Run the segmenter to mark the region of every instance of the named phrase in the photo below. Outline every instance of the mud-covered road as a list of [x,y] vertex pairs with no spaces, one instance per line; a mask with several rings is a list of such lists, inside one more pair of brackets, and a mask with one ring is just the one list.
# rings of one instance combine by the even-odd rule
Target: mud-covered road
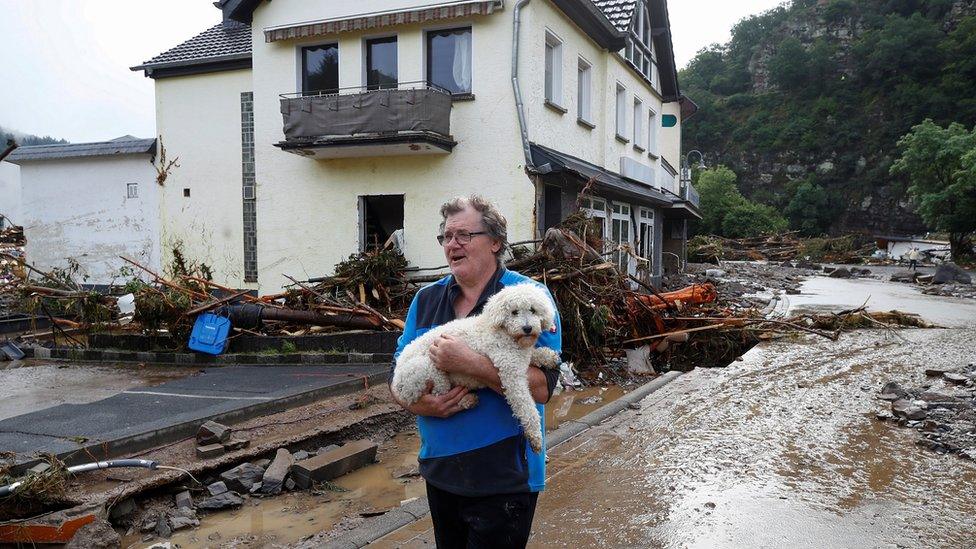
[[838,342],[807,337],[761,344],[727,369],[695,369],[644,400],[640,410],[629,410],[551,451],[548,487],[540,499],[531,547],[972,547],[976,538],[976,463],[956,456],[937,454],[916,446],[917,432],[877,420],[873,414],[889,406],[876,398],[880,387],[893,378],[914,386],[924,384],[926,367],[955,368],[976,361],[976,301],[939,298],[897,299],[907,287],[872,282],[842,281],[816,278],[805,283],[803,306],[841,309],[859,305],[871,294],[876,301],[902,303],[949,329],[901,330],[898,337],[880,329],[844,334]]

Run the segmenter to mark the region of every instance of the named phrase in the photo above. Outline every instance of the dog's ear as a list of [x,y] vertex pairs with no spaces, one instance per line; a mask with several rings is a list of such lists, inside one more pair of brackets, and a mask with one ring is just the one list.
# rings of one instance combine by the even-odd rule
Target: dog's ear
[[496,294],[490,297],[485,304],[482,315],[492,327],[500,328],[504,326],[507,319],[508,309],[503,291]]

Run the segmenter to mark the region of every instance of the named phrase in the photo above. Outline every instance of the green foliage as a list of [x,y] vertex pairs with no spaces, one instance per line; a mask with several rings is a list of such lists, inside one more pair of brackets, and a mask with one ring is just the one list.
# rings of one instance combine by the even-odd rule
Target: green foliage
[[[831,159],[836,169],[817,177],[816,183],[831,200],[829,218],[820,215],[820,193],[805,187],[789,215],[792,225],[810,234],[832,229],[834,221],[845,218],[848,228],[857,224],[857,217],[844,210],[856,208],[864,196],[883,194],[899,199],[905,191],[904,175],[891,176],[889,169],[898,139],[927,117],[944,127],[955,121],[970,129],[976,122],[976,16],[949,15],[953,0],[792,0],[770,11],[744,19],[734,26],[730,42],[703,48],[679,74],[682,91],[697,102],[701,110],[682,126],[683,148],[703,150],[712,164],[723,164],[739,175],[757,173],[757,166],[780,165],[771,184],[749,178],[739,181],[738,189],[746,198],[771,200],[785,209],[796,196],[794,175],[786,176],[785,166],[798,163],[809,168]],[[802,203],[816,203],[816,213],[800,215]],[[718,233],[714,218],[703,225]]]
[[737,175],[724,165],[701,171],[698,175],[696,186],[700,196],[700,207],[703,218],[700,225],[700,232],[736,238],[753,236],[780,231],[786,228],[787,222],[776,210],[766,205],[751,202],[741,195],[736,185]]
[[906,175],[910,183],[908,192],[918,203],[918,211],[926,222],[934,229],[950,233],[954,256],[971,255],[970,234],[976,231],[976,128],[970,131],[960,124],[953,123],[944,128],[929,119],[925,119],[897,142],[901,154],[890,168],[893,175]]
[[787,221],[771,206],[744,201],[731,209],[724,218],[722,224],[722,234],[727,237],[734,238],[745,238],[780,232],[786,229]]
[[0,151],[6,148],[8,140],[14,140],[21,146],[51,144],[65,144],[69,142],[65,140],[53,138],[49,136],[39,136],[28,134],[24,134],[10,130],[0,126]]
[[805,236],[815,236],[826,232],[832,220],[832,209],[830,205],[829,196],[823,187],[810,181],[804,181],[799,185],[784,212],[789,220],[791,228],[799,230]]

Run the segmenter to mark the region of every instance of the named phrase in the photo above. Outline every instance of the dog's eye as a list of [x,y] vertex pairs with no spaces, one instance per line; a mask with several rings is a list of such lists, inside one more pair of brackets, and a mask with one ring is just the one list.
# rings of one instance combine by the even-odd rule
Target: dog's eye
[[532,314],[536,314],[536,311],[533,306],[531,309],[530,307],[530,311]]
[[513,316],[517,316],[518,312],[517,310],[512,310],[512,314]]

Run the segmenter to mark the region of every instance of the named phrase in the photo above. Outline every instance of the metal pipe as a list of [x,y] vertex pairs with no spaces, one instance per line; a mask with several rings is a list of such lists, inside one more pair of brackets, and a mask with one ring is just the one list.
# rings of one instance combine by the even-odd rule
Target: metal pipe
[[518,74],[519,39],[521,18],[521,9],[532,0],[520,0],[514,8],[513,29],[512,77],[512,83],[516,107],[520,128],[520,132],[526,164],[526,169],[531,170],[535,169],[531,154],[527,125]]
[[[93,462],[70,467],[66,469],[66,473],[73,474],[95,470],[113,468],[121,468],[136,467],[154,470],[158,467],[158,462],[150,460],[134,459],[123,459],[116,460]],[[4,497],[13,493],[25,481],[20,481],[4,486],[0,486],[0,497]]]

